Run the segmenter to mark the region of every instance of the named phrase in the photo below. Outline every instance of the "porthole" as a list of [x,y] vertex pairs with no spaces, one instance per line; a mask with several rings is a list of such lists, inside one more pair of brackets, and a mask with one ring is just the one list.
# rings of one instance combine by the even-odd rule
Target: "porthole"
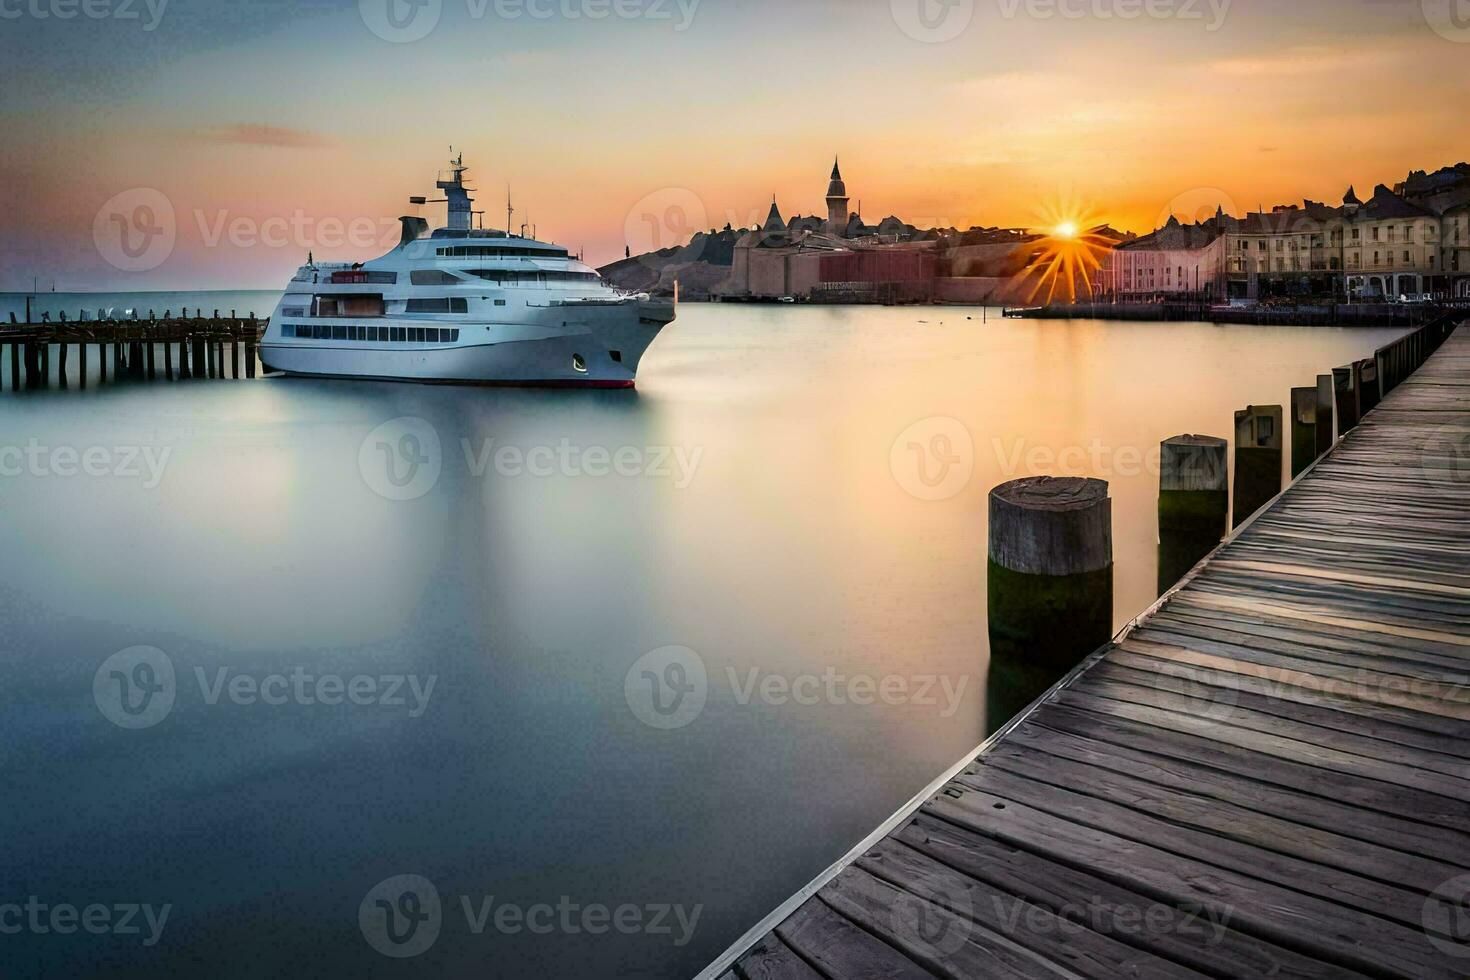
[[585,374],[588,370],[586,363],[582,355],[574,353],[572,357],[572,367],[576,372]]

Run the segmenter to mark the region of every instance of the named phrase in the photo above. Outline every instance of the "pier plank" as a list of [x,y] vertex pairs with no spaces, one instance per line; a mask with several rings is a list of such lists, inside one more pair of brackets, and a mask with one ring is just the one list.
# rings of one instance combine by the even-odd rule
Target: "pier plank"
[[[766,938],[711,965],[711,980],[733,963],[741,977],[785,951],[826,978],[882,976],[1101,976],[1462,977],[1470,973],[1470,943],[1457,916],[1470,867],[1470,471],[1455,453],[1470,433],[1470,326],[1447,335],[1433,325],[1380,355],[1391,391],[1306,474],[1200,566],[1166,600],[981,750],[953,779],[897,819],[890,834],[848,857],[793,914],[768,920]],[[919,908],[929,925],[964,932],[965,943],[935,943],[904,928],[903,907]],[[1406,351],[1432,348],[1440,346],[1411,376]],[[1153,929],[1124,928],[1147,912],[1157,917]]]

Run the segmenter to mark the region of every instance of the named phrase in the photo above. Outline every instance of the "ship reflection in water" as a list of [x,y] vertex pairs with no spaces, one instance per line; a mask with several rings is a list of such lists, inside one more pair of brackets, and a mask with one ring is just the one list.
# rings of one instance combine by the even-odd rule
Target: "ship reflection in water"
[[[0,728],[9,801],[0,823],[6,894],[50,903],[171,905],[161,936],[28,931],[5,939],[6,965],[27,972],[237,976],[324,971],[354,975],[689,976],[985,736],[987,491],[999,482],[1040,472],[1106,478],[1113,498],[1116,624],[1156,598],[1157,443],[1178,432],[1229,434],[1235,409],[1284,401],[1287,390],[1386,341],[1385,331],[1006,321],[959,309],[686,306],[644,359],[636,390],[568,392],[280,379],[5,394],[13,446],[0,489],[8,513],[30,516],[0,525],[6,649]],[[410,948],[383,937],[384,908],[426,917]],[[551,931],[507,927],[504,907],[553,909]],[[634,907],[637,927],[589,929],[583,912]],[[82,473],[67,449],[98,462]]]

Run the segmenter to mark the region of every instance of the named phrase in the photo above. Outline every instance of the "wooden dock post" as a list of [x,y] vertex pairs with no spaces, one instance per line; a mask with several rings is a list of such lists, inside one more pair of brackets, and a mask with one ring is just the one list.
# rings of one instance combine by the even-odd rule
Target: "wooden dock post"
[[189,380],[192,376],[190,357],[190,351],[187,336],[181,336],[178,341],[179,357],[179,371],[178,375],[181,380]]
[[987,684],[987,729],[994,730],[1112,635],[1113,576],[1111,506],[1107,483],[1097,479],[1032,477],[997,485],[989,494],[989,533],[987,592],[990,674]]
[[10,351],[10,366],[12,386],[12,391],[19,390],[21,377],[20,358],[20,346],[19,342],[13,342],[9,345]]
[[256,345],[259,331],[256,318],[252,312],[248,321],[248,330],[245,343],[245,366],[247,379],[252,379],[256,377]]
[[84,390],[87,385],[87,344],[84,338],[78,345],[78,351],[79,387]]
[[1270,406],[1251,406],[1235,413],[1235,477],[1233,501],[1233,527],[1238,527],[1281,491],[1283,454],[1282,405]]
[[1165,440],[1161,445],[1160,492],[1158,507],[1159,552],[1158,557],[1158,590],[1161,595],[1174,585],[1202,558],[1217,546],[1226,531],[1229,505],[1227,455],[1228,441],[1214,436],[1181,435]]
[[39,343],[39,384],[41,388],[49,388],[50,378],[50,343],[44,336]]
[[208,375],[204,345],[204,338],[195,332],[191,337],[192,357],[192,366],[193,376],[198,379],[207,379]]
[[206,337],[203,341],[205,348],[205,357],[207,377],[213,379],[217,377],[216,352],[216,344],[212,337]]
[[144,343],[146,362],[146,378],[151,381],[156,379],[156,354],[151,331],[150,332],[148,338]]
[[99,366],[99,380],[104,384],[107,380],[107,345],[105,341],[99,340],[97,344],[98,348]]
[[162,343],[164,364],[165,380],[173,381],[172,347],[171,343],[166,337]]
[[67,371],[68,349],[69,345],[64,341],[58,345],[58,384],[65,389],[68,385]]
[[1358,403],[1358,391],[1355,364],[1350,364],[1345,366],[1334,368],[1332,374],[1333,378],[1339,437],[1344,435],[1357,425],[1360,415]]
[[1317,377],[1315,445],[1316,443],[1316,457],[1319,458],[1328,452],[1335,441],[1334,418],[1335,389],[1333,374],[1324,374]]
[[1356,386],[1358,393],[1359,421],[1381,401],[1378,378],[1376,357],[1355,361]]
[[125,366],[123,350],[123,345],[121,341],[115,338],[112,344],[113,352],[113,369],[117,380],[121,381],[125,375]]
[[1291,471],[1293,480],[1317,458],[1316,443],[1317,393],[1315,388],[1291,388],[1292,425],[1291,430]]

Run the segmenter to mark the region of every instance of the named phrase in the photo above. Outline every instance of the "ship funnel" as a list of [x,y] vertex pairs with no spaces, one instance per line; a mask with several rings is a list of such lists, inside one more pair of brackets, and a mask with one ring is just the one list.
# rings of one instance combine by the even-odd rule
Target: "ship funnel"
[[399,248],[425,235],[428,230],[428,223],[424,218],[417,216],[400,216],[401,234]]

